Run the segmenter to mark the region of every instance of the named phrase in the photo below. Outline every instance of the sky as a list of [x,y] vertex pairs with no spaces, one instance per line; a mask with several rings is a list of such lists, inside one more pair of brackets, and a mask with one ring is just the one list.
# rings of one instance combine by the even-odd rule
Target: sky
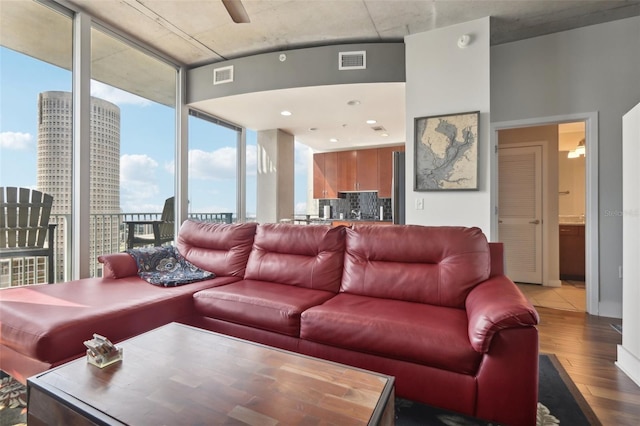
[[[170,108],[93,80],[91,86],[92,95],[116,104],[120,109],[121,120],[120,129],[120,204],[122,212],[161,212],[164,200],[174,194],[174,110]],[[38,94],[45,91],[71,91],[71,72],[5,48],[0,46],[0,186],[15,186],[36,188],[37,176],[37,104]],[[189,117],[189,212],[235,212],[236,198],[236,133],[194,117]],[[295,142],[295,213],[302,214],[306,213],[308,159],[308,147]],[[256,169],[257,165],[256,132],[247,129],[247,216],[254,216],[256,211]]]

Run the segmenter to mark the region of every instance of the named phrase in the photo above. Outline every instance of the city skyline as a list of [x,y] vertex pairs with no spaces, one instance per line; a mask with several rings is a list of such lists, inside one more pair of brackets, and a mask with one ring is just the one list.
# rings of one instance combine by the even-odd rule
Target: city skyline
[[[121,110],[120,177],[120,204],[122,212],[160,212],[166,198],[174,194],[174,109],[92,80],[91,95],[117,105]],[[37,188],[37,101],[39,93],[51,91],[71,91],[71,72],[2,47],[0,47],[0,78],[3,89],[0,99],[1,120],[0,125],[0,185]],[[189,192],[190,212],[235,212],[235,135],[225,134],[225,129],[195,121],[200,119],[189,117]],[[308,157],[309,147],[296,143],[295,212],[301,215],[306,212]],[[254,216],[256,211],[256,170],[257,164],[256,133],[248,128],[247,135],[247,216]]]

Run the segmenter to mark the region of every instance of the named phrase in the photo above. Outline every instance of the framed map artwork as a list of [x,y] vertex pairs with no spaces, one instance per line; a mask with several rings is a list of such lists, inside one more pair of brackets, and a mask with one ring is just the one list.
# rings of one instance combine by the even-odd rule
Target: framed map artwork
[[415,135],[414,168],[415,172],[414,191],[472,190],[478,190],[478,133],[479,111],[463,113],[416,118],[414,123]]

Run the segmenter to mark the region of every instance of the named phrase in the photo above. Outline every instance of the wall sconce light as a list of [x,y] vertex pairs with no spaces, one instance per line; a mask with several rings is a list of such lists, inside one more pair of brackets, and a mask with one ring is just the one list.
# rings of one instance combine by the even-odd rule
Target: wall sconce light
[[581,156],[585,157],[586,151],[585,144],[585,140],[584,138],[579,141],[577,146],[576,149],[569,151],[567,157],[570,158],[577,158]]
[[462,49],[462,48],[466,48],[470,43],[471,42],[471,38],[470,35],[466,34],[464,34],[459,37],[457,41],[457,46]]

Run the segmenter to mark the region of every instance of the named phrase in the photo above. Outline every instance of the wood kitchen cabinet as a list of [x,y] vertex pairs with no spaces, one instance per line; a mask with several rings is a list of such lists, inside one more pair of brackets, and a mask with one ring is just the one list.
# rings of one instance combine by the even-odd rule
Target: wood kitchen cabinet
[[338,173],[338,182],[337,187],[339,192],[355,191],[356,175],[356,151],[341,151],[337,153]]
[[337,198],[339,192],[378,191],[378,198],[390,198],[392,190],[392,151],[404,151],[404,145],[390,147],[333,152],[314,154],[313,196],[317,199]]
[[319,199],[326,199],[337,198],[338,176],[338,161],[336,152],[324,153],[314,154],[313,189],[314,198]]
[[393,164],[393,152],[404,151],[404,145],[396,146],[380,148],[377,149],[378,153],[377,157],[378,159],[378,198],[392,198]]
[[338,191],[343,192],[366,191],[377,191],[378,187],[378,154],[377,149],[366,149],[362,150],[343,151],[338,152]]
[[585,226],[582,224],[561,224],[559,227],[559,251],[560,256],[559,261],[560,275],[560,279],[569,280],[574,280],[585,281]]
[[356,187],[357,191],[378,191],[378,150],[376,149],[357,150],[356,163],[356,174],[357,178]]

